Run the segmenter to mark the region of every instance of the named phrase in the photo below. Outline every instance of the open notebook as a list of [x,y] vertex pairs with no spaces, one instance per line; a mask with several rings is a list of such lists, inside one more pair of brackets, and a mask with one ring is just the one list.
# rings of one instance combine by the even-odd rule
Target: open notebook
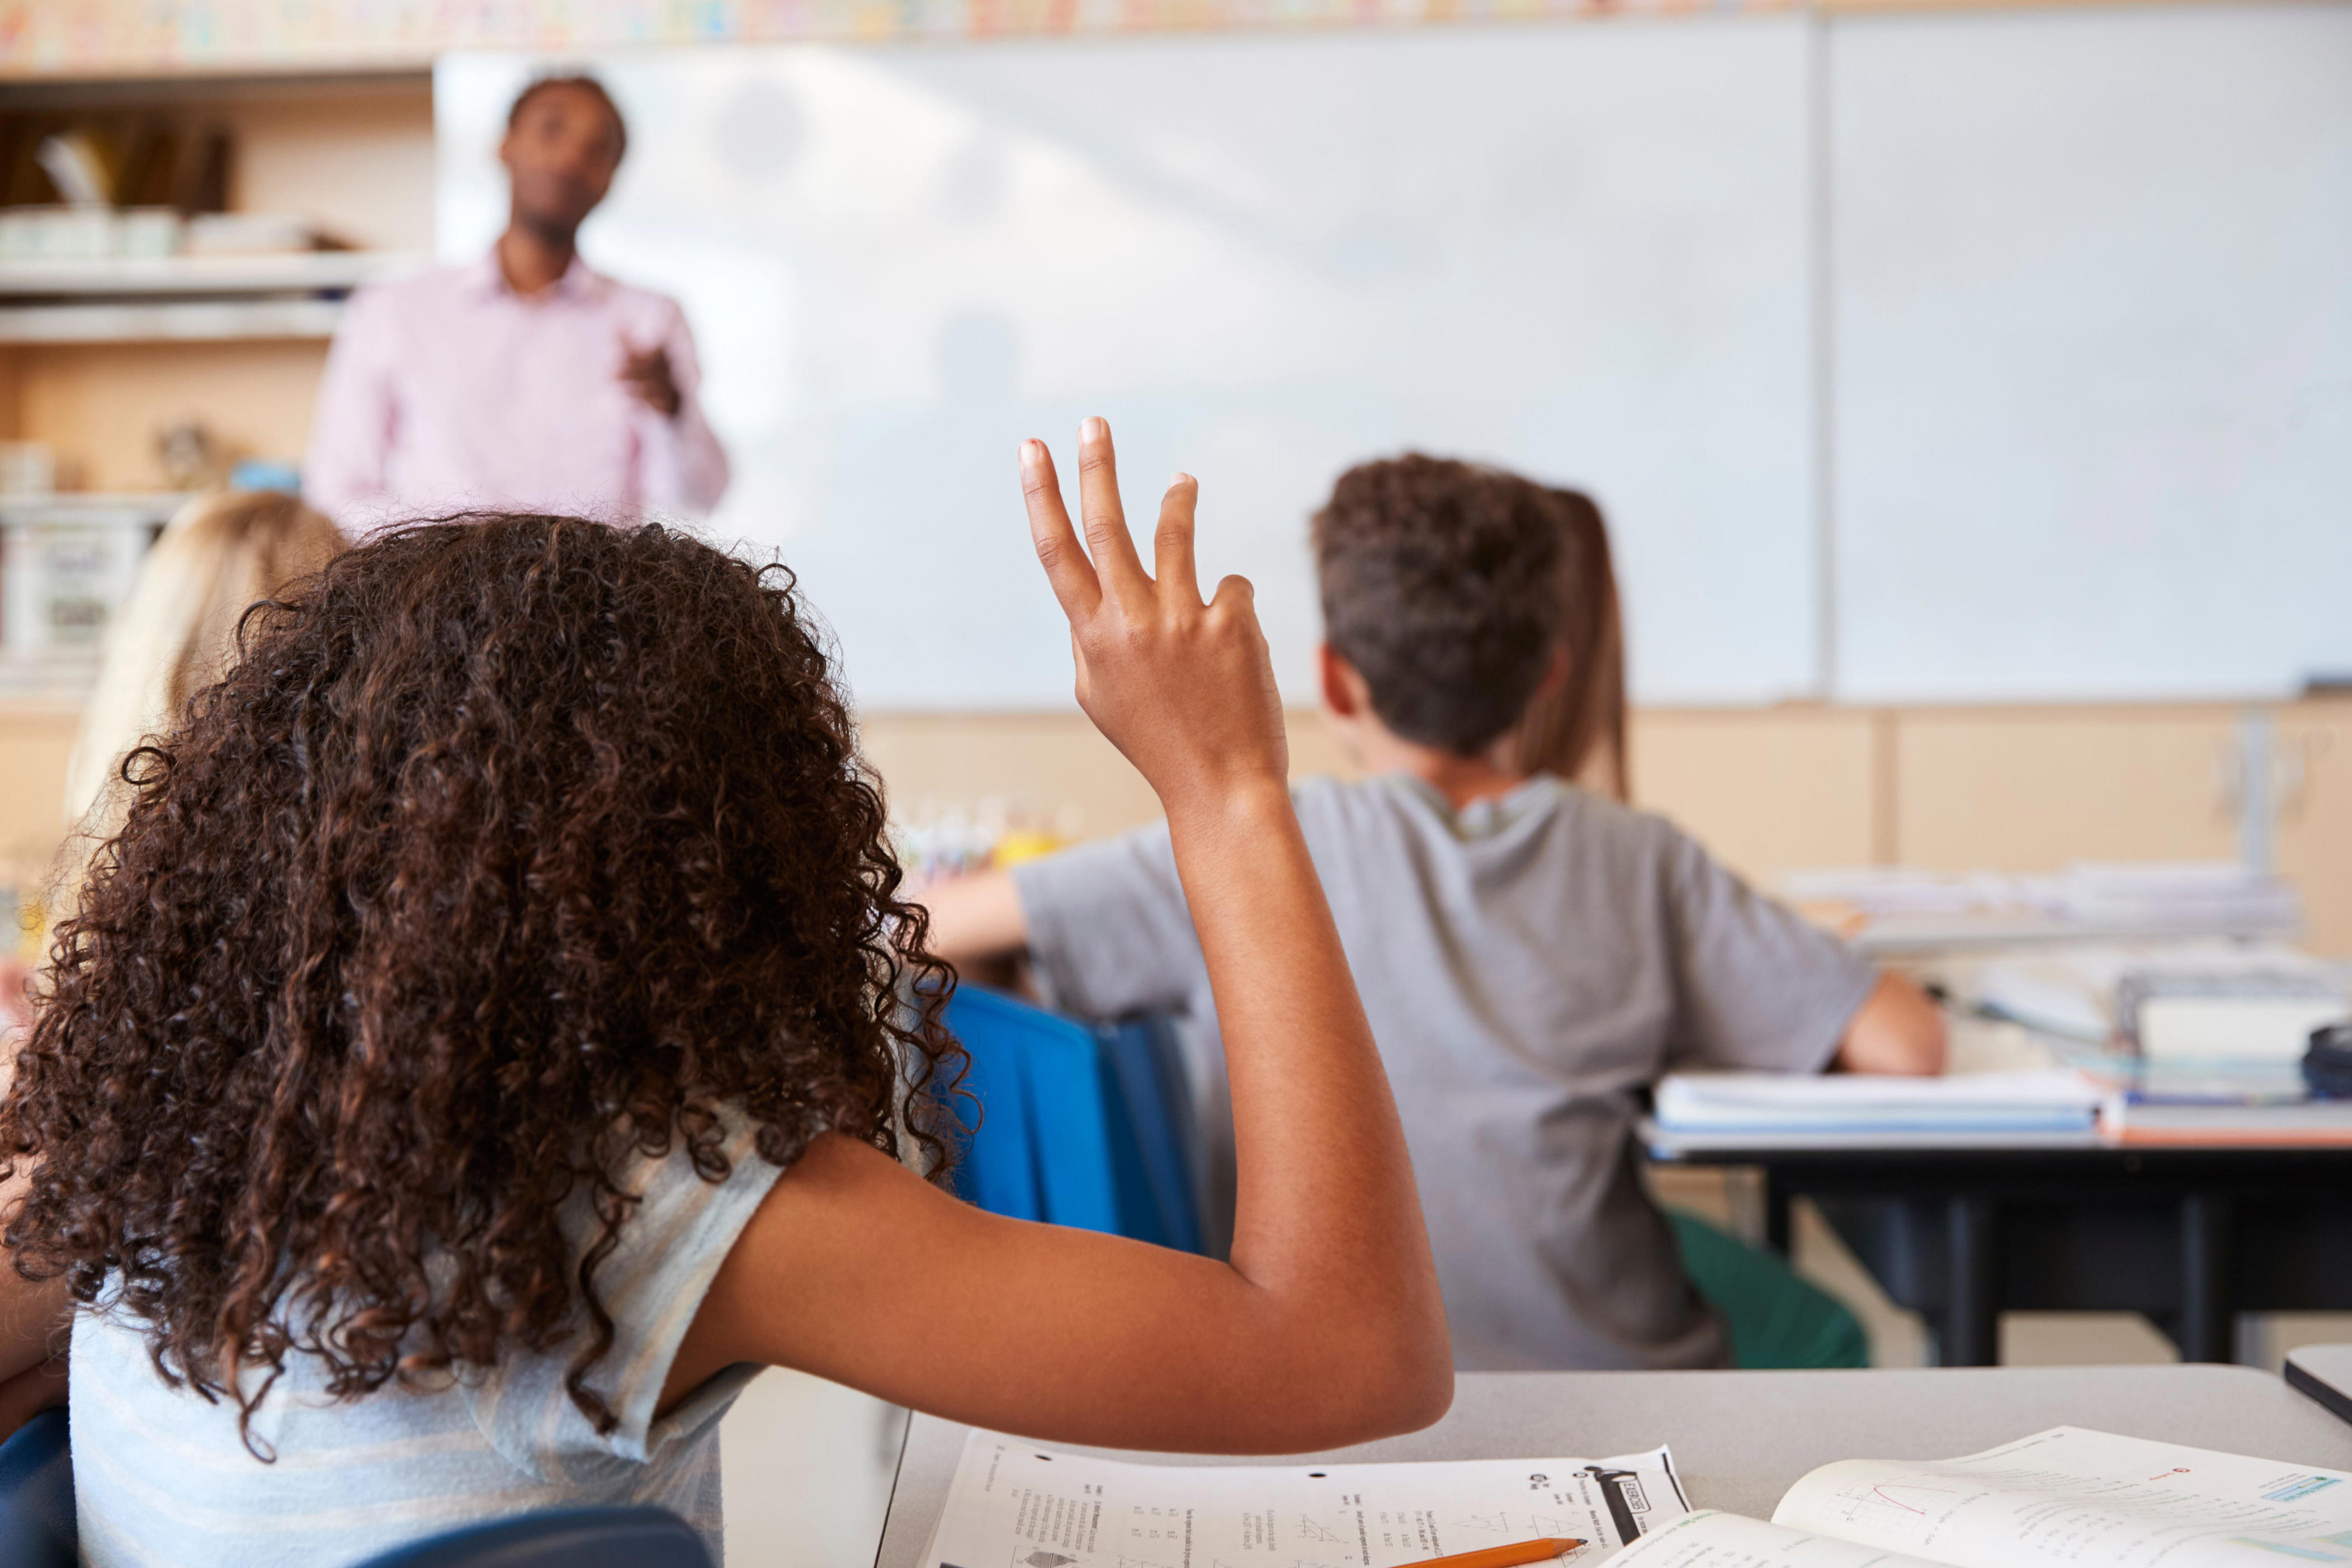
[[2352,1475],[2060,1426],[1965,1458],[1939,1461],[1843,1461],[1817,1468],[1789,1489],[1769,1522],[1705,1510],[1664,1521],[1611,1562],[1611,1568],[2027,1568],[2064,1563],[2071,1568],[2258,1568],[2262,1565],[2352,1563]]

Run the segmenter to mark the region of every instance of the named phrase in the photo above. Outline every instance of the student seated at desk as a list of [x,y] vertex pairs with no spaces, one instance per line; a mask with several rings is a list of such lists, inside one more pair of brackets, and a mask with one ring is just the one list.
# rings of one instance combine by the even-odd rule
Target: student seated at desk
[[821,644],[788,584],[675,531],[520,515],[384,533],[338,559],[253,625],[244,660],[193,702],[150,766],[67,926],[0,1116],[8,1261],[0,1271],[0,1376],[31,1368],[71,1314],[74,1456],[82,1547],[91,1563],[332,1567],[465,1523],[551,1506],[657,1502],[720,1541],[718,1420],[760,1364],[793,1366],[929,1412],[1044,1439],[1181,1450],[1291,1453],[1425,1426],[1451,1399],[1444,1315],[1395,1110],[1288,797],[1282,717],[1246,584],[1229,578],[1205,604],[1194,585],[1191,480],[1160,504],[1156,582],[1139,563],[1119,514],[1108,431],[1088,422],[1080,545],[1042,444],[1023,448],[1035,547],[1072,625],[1081,701],[1161,795],[1227,1033],[1243,1184],[1233,1263],[978,1212],[908,1167],[937,1163],[939,1103],[961,1060],[940,1021],[949,976],[929,957]]
[[[1925,994],[1747,886],[1674,826],[1516,763],[1530,703],[1577,676],[1564,652],[1560,498],[1513,475],[1414,455],[1344,474],[1312,527],[1328,637],[1320,656],[1325,705],[1366,768],[1361,781],[1307,780],[1293,795],[1401,1107],[1434,1246],[1458,1365],[1488,1368],[1660,1368],[1723,1364],[1725,1334],[1682,1272],[1666,1222],[1643,1191],[1632,1130],[1643,1093],[1674,1066],[1935,1073],[1944,1058],[1943,1021]],[[1097,1018],[1169,1010],[1217,1018],[1167,826],[1156,826],[936,889],[929,898],[936,951],[959,963],[1026,946],[1050,1004]]]

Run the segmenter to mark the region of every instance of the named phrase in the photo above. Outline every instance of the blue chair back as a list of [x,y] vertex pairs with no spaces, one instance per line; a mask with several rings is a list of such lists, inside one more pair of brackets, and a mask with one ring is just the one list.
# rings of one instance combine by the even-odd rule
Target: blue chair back
[[365,1561],[359,1568],[713,1568],[710,1558],[697,1533],[675,1514],[655,1507],[604,1507],[552,1510],[468,1527],[401,1547]]
[[971,1055],[965,1087],[980,1104],[979,1125],[966,1127],[954,1184],[959,1194],[992,1213],[1120,1235],[1188,1251],[1201,1250],[1201,1234],[1188,1151],[1192,1142],[1178,1044],[1164,1021],[1150,1020],[1105,1028],[1090,1027],[982,987],[961,984],[950,1001],[946,1021]]
[[75,1568],[79,1557],[67,1409],[57,1406],[38,1414],[0,1446],[0,1563],[17,1568]]

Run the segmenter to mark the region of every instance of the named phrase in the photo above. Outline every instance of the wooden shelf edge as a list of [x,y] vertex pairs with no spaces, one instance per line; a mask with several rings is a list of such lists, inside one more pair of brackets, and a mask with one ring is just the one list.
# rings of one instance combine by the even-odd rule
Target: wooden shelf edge
[[134,303],[84,303],[0,307],[0,344],[26,345],[132,342],[215,342],[274,339],[322,340],[331,337],[343,308],[341,301],[312,300],[228,301],[208,300]]
[[427,265],[430,258],[424,252],[351,250],[106,258],[77,261],[0,261],[0,295],[18,300],[101,296],[192,296],[269,294],[350,289],[370,280]]

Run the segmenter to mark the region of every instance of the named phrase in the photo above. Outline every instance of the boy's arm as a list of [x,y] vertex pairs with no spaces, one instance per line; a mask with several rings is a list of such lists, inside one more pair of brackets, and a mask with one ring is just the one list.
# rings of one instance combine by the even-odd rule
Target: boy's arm
[[1026,946],[1030,936],[1017,889],[1009,871],[987,870],[942,882],[927,889],[919,899],[929,913],[929,947],[934,954],[961,967],[1008,956]]
[[1882,972],[1874,989],[1854,1014],[1840,1041],[1834,1067],[1849,1072],[1931,1076],[1944,1071],[1948,1048],[1948,1032],[1943,1013],[1916,984],[1899,974]]
[[1730,1069],[1810,1072],[1826,1069],[1921,1076],[1942,1071],[1946,1032],[1941,1013],[1916,984],[1877,969],[1846,944],[1778,901],[1759,893],[1685,836],[1672,832],[1664,860],[1689,1062]]
[[1081,1016],[1108,1019],[1162,1013],[1189,1013],[1206,1005],[1204,962],[1168,822],[1067,847],[1003,872],[983,873],[943,885],[926,899],[933,914],[927,945],[968,975],[982,978],[1024,955],[1032,967],[1025,977],[1048,1006]]

